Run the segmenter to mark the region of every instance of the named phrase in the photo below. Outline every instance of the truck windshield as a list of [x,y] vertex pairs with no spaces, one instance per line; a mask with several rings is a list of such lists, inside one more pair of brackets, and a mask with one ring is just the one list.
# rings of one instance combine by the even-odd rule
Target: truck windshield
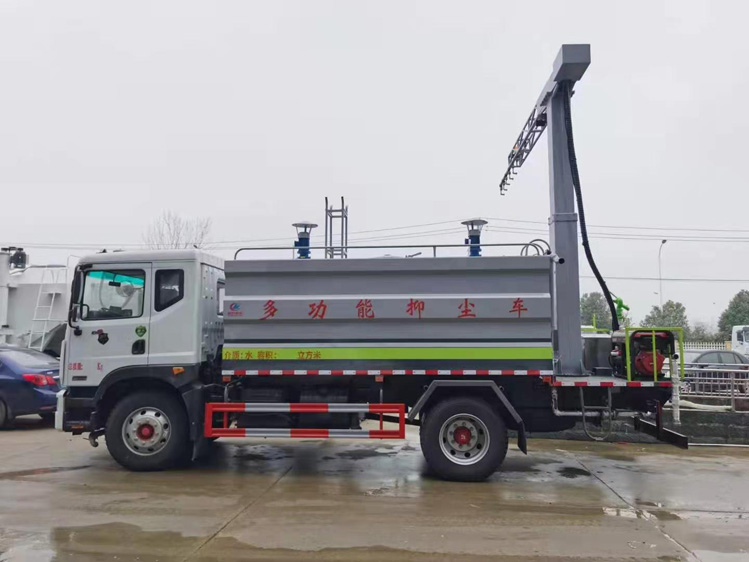
[[83,320],[130,318],[142,316],[143,307],[145,280],[145,272],[141,270],[91,270],[86,273],[83,291]]

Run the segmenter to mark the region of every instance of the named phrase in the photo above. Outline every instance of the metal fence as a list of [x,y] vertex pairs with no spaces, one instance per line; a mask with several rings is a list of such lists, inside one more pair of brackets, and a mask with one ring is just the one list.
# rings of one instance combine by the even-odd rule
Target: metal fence
[[717,403],[730,406],[731,411],[737,411],[737,402],[743,399],[749,400],[749,365],[723,365],[719,368],[715,367],[700,367],[689,364],[685,364],[680,387],[681,398],[689,400],[695,399],[698,401],[707,399],[711,403]]
[[694,341],[684,341],[684,349],[688,351],[697,351],[720,350],[730,350],[731,346],[731,341],[723,342],[716,342]]

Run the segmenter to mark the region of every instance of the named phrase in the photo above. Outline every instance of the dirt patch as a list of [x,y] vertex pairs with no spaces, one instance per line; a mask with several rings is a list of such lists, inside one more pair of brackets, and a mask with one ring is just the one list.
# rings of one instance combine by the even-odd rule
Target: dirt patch
[[265,462],[277,459],[278,457],[268,456],[257,453],[247,452],[245,453],[239,453],[233,456],[235,459],[243,461],[260,461]]
[[585,476],[591,476],[591,473],[588,471],[580,468],[574,467],[563,467],[558,470],[558,473],[565,478],[571,478],[569,479]]
[[355,450],[344,451],[336,454],[336,457],[353,460],[360,460],[385,456],[392,456],[396,455],[398,451],[388,451],[384,452],[373,449],[353,449]]
[[674,513],[668,511],[662,510],[649,510],[648,512],[659,520],[664,521],[668,521],[681,520],[681,517]]

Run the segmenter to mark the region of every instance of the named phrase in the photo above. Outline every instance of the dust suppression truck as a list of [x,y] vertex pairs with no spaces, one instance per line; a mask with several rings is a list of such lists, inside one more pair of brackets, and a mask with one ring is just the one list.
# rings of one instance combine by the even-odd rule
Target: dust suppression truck
[[466,256],[441,255],[437,245],[430,257],[382,258],[349,246],[346,259],[316,259],[307,239],[296,244],[297,258],[271,259],[259,249],[241,249],[226,263],[202,251],[182,250],[104,253],[82,258],[76,268],[62,361],[64,390],[58,395],[57,428],[78,434],[87,433],[93,445],[102,435],[113,458],[131,470],[158,470],[178,465],[197,454],[203,441],[229,437],[403,439],[406,424],[419,425],[421,448],[432,471],[446,479],[482,480],[498,469],[508,451],[508,430],[516,431],[518,447],[526,453],[528,433],[567,429],[578,421],[599,425],[624,412],[638,416],[639,427],[664,438],[673,434],[644,418],[671,397],[671,381],[663,373],[677,357],[675,332],[668,329],[619,329],[615,317],[611,338],[596,339],[596,350],[583,350],[579,312],[578,213],[587,256],[594,267],[587,244],[569,115],[571,88],[589,65],[588,45],[563,45],[551,76],[508,159],[514,173],[548,125],[551,171],[550,249],[544,251],[539,244],[491,246],[505,255],[483,256],[477,228],[469,237]]

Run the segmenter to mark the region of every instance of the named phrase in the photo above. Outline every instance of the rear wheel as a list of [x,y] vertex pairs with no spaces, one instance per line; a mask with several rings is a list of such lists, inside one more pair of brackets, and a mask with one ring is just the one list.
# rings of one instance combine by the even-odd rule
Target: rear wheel
[[136,471],[146,471],[163,470],[183,463],[190,450],[188,437],[187,416],[181,403],[175,396],[162,392],[141,392],[127,396],[117,403],[110,414],[107,422],[105,435],[107,447],[113,458],[124,467]]
[[442,401],[430,408],[421,427],[420,436],[422,451],[431,469],[439,476],[448,480],[469,481],[482,481],[495,472],[505,458],[508,446],[507,429],[500,415],[486,402],[473,398],[454,398]]

